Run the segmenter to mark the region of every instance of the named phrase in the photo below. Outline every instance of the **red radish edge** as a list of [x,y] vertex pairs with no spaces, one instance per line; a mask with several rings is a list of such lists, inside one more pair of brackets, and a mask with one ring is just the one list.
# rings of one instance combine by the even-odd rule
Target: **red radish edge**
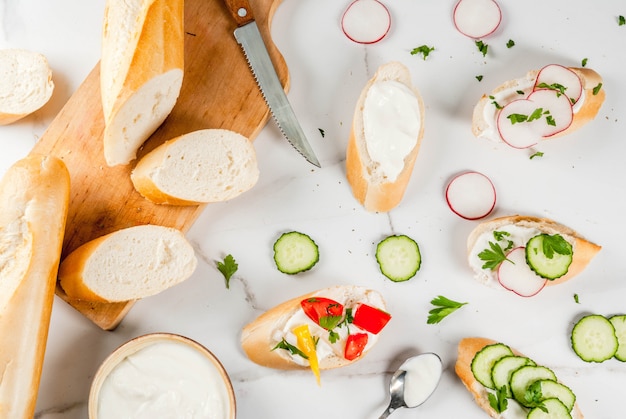
[[447,203],[452,212],[465,219],[470,220],[477,220],[485,217],[491,213],[495,206],[496,202],[496,190],[491,180],[486,176],[479,172],[471,171],[457,175],[448,183],[445,194]]
[[453,12],[453,19],[456,29],[464,35],[474,39],[485,37],[496,31],[500,24],[502,19],[501,9],[495,0],[459,0],[456,5]]
[[525,247],[517,247],[508,252],[506,256],[508,260],[503,261],[498,268],[497,275],[499,283],[506,289],[515,293],[523,297],[530,297],[536,295],[545,287],[547,280],[539,276],[533,272],[526,262]]
[[377,0],[354,0],[345,11],[342,17],[341,22],[342,31],[351,40],[357,43],[366,44],[373,44],[383,39],[389,31],[391,24],[391,16],[386,6]]

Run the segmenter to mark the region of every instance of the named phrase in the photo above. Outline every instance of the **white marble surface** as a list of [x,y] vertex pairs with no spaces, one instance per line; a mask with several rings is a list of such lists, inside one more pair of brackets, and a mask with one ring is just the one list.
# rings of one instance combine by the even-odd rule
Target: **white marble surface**
[[[316,170],[295,153],[270,122],[255,141],[262,175],[254,190],[230,202],[208,206],[188,234],[201,261],[195,276],[173,289],[137,303],[115,332],[103,332],[59,299],[55,300],[36,418],[86,418],[89,384],[101,361],[120,344],[140,334],[159,331],[180,333],[204,344],[220,358],[232,378],[240,418],[374,418],[384,409],[389,376],[406,355],[432,350],[440,355],[446,368],[438,391],[420,409],[397,411],[393,417],[484,418],[453,372],[457,341],[466,336],[486,336],[508,343],[549,367],[573,389],[588,419],[621,419],[626,365],[614,360],[601,364],[586,364],[573,355],[568,334],[575,319],[585,313],[626,313],[623,246],[626,185],[625,144],[626,82],[624,74],[626,26],[618,26],[617,19],[626,9],[620,0],[587,1],[569,0],[502,2],[504,20],[500,30],[486,40],[491,50],[484,59],[470,40],[457,33],[451,22],[452,1],[386,1],[394,20],[390,34],[378,44],[367,46],[351,43],[340,31],[339,20],[349,0],[284,0],[275,14],[272,33],[290,68],[292,86],[289,97],[324,167]],[[464,259],[465,238],[476,223],[459,219],[447,207],[442,194],[447,180],[455,173],[468,169],[480,170],[492,178],[499,194],[495,215],[518,213],[550,217],[569,225],[604,248],[581,277],[527,299],[475,283]],[[319,388],[309,372],[280,372],[260,367],[247,360],[238,344],[240,327],[263,311],[288,298],[330,285],[352,283],[366,285],[384,293],[393,317],[380,342],[364,359],[349,367],[323,373]],[[427,106],[424,142],[403,203],[387,215],[367,213],[353,200],[345,178],[344,157],[354,103],[363,85],[381,63],[397,59],[408,66]],[[552,62],[578,66],[583,58],[604,76],[607,99],[595,121],[570,137],[540,144],[543,158],[530,160],[529,153],[479,141],[469,132],[472,106],[482,94],[503,81]],[[44,52],[53,67],[56,90],[50,103],[30,117],[0,129],[0,173],[27,153],[98,60],[103,0],[0,0],[0,48],[17,47]],[[424,261],[418,276],[405,283],[392,283],[379,274],[374,257],[375,242],[392,233],[411,235],[421,246]],[[271,247],[280,232],[293,229],[308,233],[320,244],[321,260],[313,270],[296,278],[282,275],[273,267]],[[437,325],[426,325],[430,299],[440,294],[469,304]],[[240,267],[227,290],[214,262],[231,252]],[[426,62],[409,51],[423,43],[436,48]],[[511,50],[504,45],[510,38],[517,43]]]

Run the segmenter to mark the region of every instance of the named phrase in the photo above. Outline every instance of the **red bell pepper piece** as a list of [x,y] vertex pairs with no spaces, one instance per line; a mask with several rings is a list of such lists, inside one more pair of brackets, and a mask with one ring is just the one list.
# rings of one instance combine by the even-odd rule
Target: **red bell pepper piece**
[[336,325],[341,319],[343,315],[344,306],[336,301],[325,297],[311,297],[301,301],[301,306],[304,312],[309,318],[322,327],[330,329],[333,327],[326,327],[332,325]]
[[368,340],[368,334],[364,333],[355,333],[357,334],[352,334],[347,337],[345,349],[344,354],[345,359],[351,361],[361,356],[367,344]]
[[360,304],[357,308],[355,314],[354,312],[353,324],[361,328],[362,329],[374,334],[378,334],[385,326],[391,318],[390,314],[377,308],[364,304]]

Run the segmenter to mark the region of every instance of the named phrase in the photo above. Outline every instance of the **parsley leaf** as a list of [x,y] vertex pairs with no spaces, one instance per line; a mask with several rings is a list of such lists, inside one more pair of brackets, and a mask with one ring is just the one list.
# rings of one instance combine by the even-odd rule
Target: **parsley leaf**
[[572,247],[559,233],[554,235],[544,235],[542,242],[542,251],[548,259],[552,259],[555,253],[562,255],[572,255]]
[[576,304],[577,304],[581,303],[579,301],[579,296],[578,294],[574,294],[574,300]]
[[583,58],[581,62],[581,66],[584,67],[587,65],[588,59],[589,58]]
[[227,290],[229,287],[229,282],[232,276],[238,269],[238,265],[235,260],[231,254],[230,254],[225,257],[223,262],[217,261],[217,266],[218,270],[222,273],[225,279]]
[[427,324],[435,324],[441,322],[444,318],[458,309],[463,306],[467,304],[467,302],[457,302],[440,295],[432,300],[431,304],[436,307],[429,311],[429,315],[427,320]]
[[530,156],[530,159],[532,159],[536,157],[541,157],[545,154],[542,152],[536,152]]
[[340,340],[340,336],[337,332],[331,331],[329,333],[329,342],[331,343],[335,343]]
[[488,393],[488,397],[490,405],[497,413],[501,413],[505,411],[508,407],[507,393],[507,389],[504,385],[499,388],[497,388],[495,394],[491,393],[492,392]]
[[528,119],[528,115],[513,113],[507,116],[507,117],[511,122],[511,124],[526,122]]
[[488,44],[485,44],[482,40],[478,40],[474,42],[480,53],[481,52],[483,56],[484,57],[485,57],[488,51]]
[[527,122],[531,122],[531,121],[540,119],[543,114],[544,113],[543,108],[538,108],[536,109],[535,109],[529,117],[528,116]]
[[412,50],[411,51],[411,55],[415,55],[422,54],[423,58],[423,60],[426,60],[430,53],[436,49],[434,47],[430,47],[426,45],[422,45],[418,47],[417,47]]
[[325,131],[323,129],[319,128],[318,129],[323,139],[325,136]]
[[515,44],[515,42],[511,39],[510,38],[506,44],[507,48],[512,48]]
[[541,402],[543,398],[542,393],[541,386],[540,382],[536,381],[529,386],[527,388],[524,395],[525,400],[529,406],[540,407],[542,411],[548,412],[543,406]]
[[539,88],[548,89],[553,90],[557,92],[557,96],[560,96],[561,94],[565,94],[565,89],[566,91],[567,87],[561,84],[557,83],[548,84],[544,82],[537,84],[538,89]]
[[488,269],[493,270],[504,261],[508,260],[502,248],[499,243],[495,243],[490,241],[489,243],[490,249],[485,249],[478,254],[479,259],[483,260],[485,262],[482,266],[482,269]]
[[295,346],[289,343],[283,338],[272,350],[281,349],[288,350],[291,354],[298,355],[304,358],[304,359],[308,359],[308,356],[298,348]]
[[477,75],[476,78],[479,82],[482,81],[483,77],[483,75]]
[[343,317],[341,316],[337,316],[328,315],[324,316],[319,317],[319,325],[323,328],[327,330],[331,330],[340,324],[343,319]]
[[626,23],[626,19],[623,15],[619,15],[618,18],[618,25],[621,26],[625,25]]
[[547,115],[546,117],[546,121],[548,125],[552,126],[556,126],[556,122],[552,115]]
[[490,99],[493,101],[491,102],[498,110],[503,108],[503,106],[502,106],[495,101],[495,97],[491,95],[490,94],[489,99]]
[[593,95],[597,95],[600,91],[602,87],[602,83],[600,83],[594,87],[592,91],[593,93]]

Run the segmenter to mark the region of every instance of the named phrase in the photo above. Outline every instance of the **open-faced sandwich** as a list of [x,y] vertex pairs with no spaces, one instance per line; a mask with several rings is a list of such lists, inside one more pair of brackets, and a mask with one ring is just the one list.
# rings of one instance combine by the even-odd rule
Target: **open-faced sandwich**
[[467,242],[468,262],[474,273],[477,280],[488,285],[499,285],[522,296],[531,296],[536,294],[546,285],[558,284],[570,279],[582,272],[596,254],[600,251],[601,247],[583,238],[575,231],[550,219],[529,216],[513,215],[496,218],[481,223],[469,234]]
[[503,142],[515,148],[529,148],[543,140],[571,133],[595,118],[606,97],[601,76],[590,68],[571,68],[556,64],[549,64],[538,70],[529,71],[526,76],[503,83],[487,95],[483,95],[474,108],[472,123],[472,131],[476,137],[488,139],[497,142]]
[[241,342],[243,349],[251,361],[263,366],[280,369],[295,369],[310,368],[319,380],[319,371],[348,365],[362,358],[378,341],[379,334],[391,318],[381,294],[376,291],[362,287],[349,285],[330,287],[286,301],[264,313],[243,328]]
[[549,368],[538,363],[505,344],[489,339],[476,337],[462,339],[458,345],[458,355],[454,370],[467,389],[473,396],[476,403],[494,419],[548,419],[553,418],[582,419],[583,415],[576,401],[576,397],[570,388],[558,380],[557,375]]

